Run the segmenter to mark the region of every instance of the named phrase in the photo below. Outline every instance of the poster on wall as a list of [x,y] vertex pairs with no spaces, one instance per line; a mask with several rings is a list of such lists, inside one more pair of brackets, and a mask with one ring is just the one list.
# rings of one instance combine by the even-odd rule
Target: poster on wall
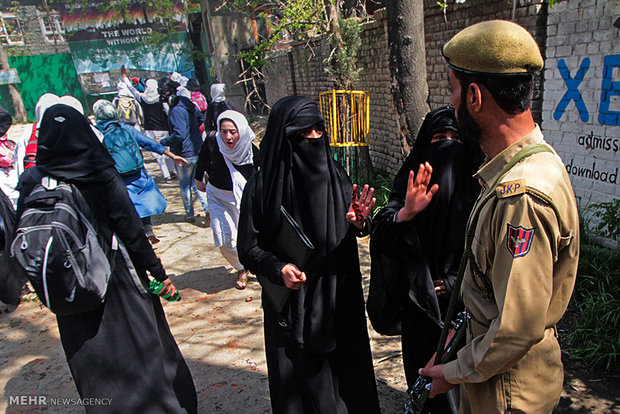
[[67,2],[56,5],[63,24],[75,68],[85,93],[90,94],[100,94],[116,91],[116,83],[120,76],[120,67],[125,66],[129,75],[141,78],[160,78],[176,71],[191,79],[194,73],[194,66],[189,56],[185,51],[190,49],[191,45],[186,29],[186,19],[180,12],[180,5],[175,8],[179,12],[175,19],[174,31],[169,32],[162,24],[153,10],[148,10],[144,2],[131,2],[123,15],[116,10],[110,9],[108,3],[101,0],[90,0],[86,8],[82,8],[82,2],[71,3]]

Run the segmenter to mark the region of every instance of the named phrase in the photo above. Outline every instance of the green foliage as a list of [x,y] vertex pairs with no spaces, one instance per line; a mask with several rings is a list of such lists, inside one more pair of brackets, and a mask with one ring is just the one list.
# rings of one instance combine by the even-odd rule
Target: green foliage
[[287,2],[283,1],[235,0],[231,5],[224,1],[222,5],[236,11],[245,12],[256,10],[260,10],[256,16],[264,21],[268,32],[268,36],[261,36],[259,43],[251,49],[239,52],[239,58],[245,61],[250,67],[253,72],[259,72],[270,63],[269,53],[279,41],[288,38],[299,40],[308,39],[310,35],[324,33],[326,29],[326,25],[323,0],[301,0]]
[[339,22],[343,45],[341,49],[337,48],[336,42],[334,36],[330,40],[330,44],[335,50],[331,57],[331,66],[327,66],[325,69],[342,89],[352,89],[353,83],[359,79],[359,76],[363,68],[358,66],[358,57],[362,42],[361,39],[361,25],[358,18],[350,18],[346,19],[340,18]]
[[577,319],[573,326],[569,328],[568,338],[569,342],[568,347],[572,358],[582,362],[593,369],[604,369],[611,372],[617,371],[620,363],[620,301],[620,286],[618,282],[620,278],[620,248],[610,249],[594,245],[582,245],[578,275],[571,305],[571,309],[577,312]]
[[613,373],[619,369],[620,362],[620,293],[620,245],[610,249],[595,244],[592,231],[596,229],[617,240],[620,233],[620,222],[619,218],[620,203],[617,199],[611,202],[592,205],[581,213],[593,212],[593,216],[600,218],[600,223],[593,227],[590,219],[582,219],[582,240],[578,273],[570,308],[578,316],[568,332],[568,347],[572,358],[581,361],[586,365],[594,369],[603,369]]
[[592,206],[596,212],[593,213],[600,221],[597,226],[597,230],[601,232],[605,236],[609,237],[617,241],[620,241],[620,199],[614,199],[613,201],[597,204]]
[[[268,1],[254,0],[222,0],[222,7],[241,12],[252,13],[264,22],[268,35],[262,36],[257,44],[251,49],[240,52],[239,57],[249,65],[251,74],[260,76],[261,70],[270,63],[269,54],[280,40],[286,39],[299,40],[303,41],[315,36],[328,33],[329,29],[326,17],[325,4],[323,0]],[[333,51],[325,62],[331,64],[326,69],[340,88],[349,89],[358,78],[362,69],[357,66],[357,58],[361,44],[361,25],[359,19],[355,18],[344,19],[339,17],[340,35],[342,42],[342,49],[333,34],[329,41]]]
[[372,215],[374,216],[383,208],[387,205],[388,201],[392,188],[394,178],[395,177],[383,171],[377,171],[375,178],[368,184],[375,189],[374,196],[376,198],[376,202],[373,208]]

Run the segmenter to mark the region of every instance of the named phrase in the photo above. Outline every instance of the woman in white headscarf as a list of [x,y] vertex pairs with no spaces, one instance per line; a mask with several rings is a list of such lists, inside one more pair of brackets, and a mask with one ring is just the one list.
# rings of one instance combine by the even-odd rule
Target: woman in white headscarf
[[130,80],[125,81],[126,76],[122,70],[122,79],[117,84],[118,95],[117,95],[112,102],[118,111],[118,121],[130,125],[140,132],[143,132],[144,116],[142,109],[129,86],[135,89]]
[[258,149],[252,142],[255,138],[255,134],[250,128],[246,119],[241,113],[229,109],[218,116],[216,137],[208,136],[201,149],[197,163],[195,179],[197,187],[202,190],[206,189],[215,244],[220,248],[221,253],[237,272],[236,289],[245,289],[247,282],[247,273],[239,261],[236,246],[238,220],[242,194],[247,180],[258,168],[260,159]]
[[217,129],[216,121],[221,113],[227,110],[236,110],[226,99],[225,92],[225,84],[221,83],[216,83],[211,85],[210,89],[210,93],[212,101],[208,107],[206,113],[204,127],[206,133],[208,136],[210,131],[216,131]]

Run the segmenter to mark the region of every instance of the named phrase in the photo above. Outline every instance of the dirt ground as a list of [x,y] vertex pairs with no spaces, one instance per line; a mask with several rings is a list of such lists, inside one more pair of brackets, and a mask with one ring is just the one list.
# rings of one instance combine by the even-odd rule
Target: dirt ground
[[[169,324],[192,373],[196,387],[200,413],[271,413],[267,380],[267,370],[263,345],[262,315],[259,285],[254,277],[243,292],[234,288],[235,279],[232,269],[215,248],[211,231],[206,227],[204,213],[193,223],[185,223],[177,182],[163,183],[156,163],[146,154],[147,166],[168,201],[167,212],[154,219],[155,230],[162,241],[155,247],[171,279],[180,290],[182,298],[181,302],[163,303]],[[4,305],[0,306],[0,410],[9,413],[83,413],[83,407],[76,405],[63,405],[55,398],[78,398],[60,343],[54,316],[36,300],[35,294],[29,294],[17,308]],[[562,399],[555,413],[620,413],[620,381],[616,378],[605,378],[575,367],[569,362]],[[369,327],[381,408],[384,413],[402,413],[406,387],[399,349],[399,338],[379,335]],[[367,289],[370,262],[367,238],[359,241],[364,284]],[[20,405],[14,400],[22,396],[45,396],[45,404]],[[196,211],[200,211],[199,203],[195,202]]]

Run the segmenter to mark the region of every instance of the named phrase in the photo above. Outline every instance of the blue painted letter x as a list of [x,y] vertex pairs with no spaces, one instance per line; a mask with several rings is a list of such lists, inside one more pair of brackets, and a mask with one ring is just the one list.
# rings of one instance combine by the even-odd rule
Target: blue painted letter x
[[569,70],[564,59],[560,59],[558,62],[558,68],[567,88],[566,92],[557,106],[553,115],[555,120],[559,120],[565,112],[566,108],[571,101],[574,100],[582,121],[587,122],[589,118],[589,114],[584,101],[578,88],[590,66],[590,58],[584,58],[574,78],[572,78]]

